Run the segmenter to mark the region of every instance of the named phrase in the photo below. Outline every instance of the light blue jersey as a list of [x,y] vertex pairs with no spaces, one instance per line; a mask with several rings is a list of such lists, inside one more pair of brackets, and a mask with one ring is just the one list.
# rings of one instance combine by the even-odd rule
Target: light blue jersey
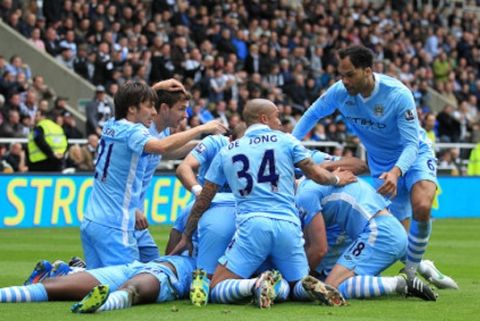
[[386,200],[379,194],[367,183],[359,178],[357,182],[342,187],[328,186],[320,185],[311,180],[304,180],[298,188],[296,198],[296,203],[303,221],[307,224],[312,220],[314,216],[321,212],[324,218],[325,224],[327,228],[336,224],[343,230],[344,230],[351,239],[355,239],[364,229],[375,214],[388,207],[390,202]]
[[[210,165],[214,158],[223,147],[228,145],[229,141],[228,138],[222,135],[210,135],[205,138],[192,150],[190,154],[198,161],[200,165],[199,170],[197,177],[199,184],[203,186],[205,182],[205,176],[207,172]],[[222,190],[222,192],[230,192],[227,190]]]
[[[139,198],[139,202],[137,208],[144,212],[144,207],[145,195],[148,188],[158,166],[161,160],[162,156],[161,154],[150,154],[144,153],[142,156],[143,168],[139,168],[138,176],[143,177],[142,182],[142,190]],[[153,122],[149,129],[150,134],[154,137],[158,139],[162,139],[168,137],[170,134],[170,129],[168,128],[160,132],[158,132],[154,123]]]
[[[385,210],[389,203],[367,183],[360,179],[356,182],[342,187],[331,187],[319,185],[310,180],[305,180],[300,184],[296,198],[297,205],[305,224],[309,224],[315,215],[322,215],[324,219],[327,233],[337,225],[353,242],[348,248],[346,243],[338,243],[338,247],[333,247],[337,253],[328,253],[325,263],[323,260],[316,270],[324,273],[331,269],[334,261],[338,264],[352,271],[358,275],[378,275],[382,271],[405,255],[407,246],[407,236],[405,230],[398,220]],[[328,244],[335,243],[334,239],[328,239]]]
[[364,98],[359,94],[351,97],[340,80],[332,86],[321,96],[314,103],[305,113],[293,131],[293,135],[298,139],[302,139],[318,120],[332,114],[337,110],[343,115],[345,120],[366,147],[368,154],[368,162],[372,176],[378,176],[397,165],[404,175],[415,161],[418,153],[428,153],[433,156],[431,145],[420,126],[417,118],[415,101],[409,89],[399,81],[391,77],[375,73],[375,87],[370,97]]
[[227,181],[231,188],[237,202],[237,221],[243,221],[252,216],[260,216],[285,220],[300,225],[294,203],[294,165],[310,156],[310,152],[291,136],[278,131],[271,130],[268,126],[257,124],[249,127],[243,137],[232,142],[215,157],[205,178],[209,181],[222,187]]
[[[144,213],[145,195],[148,188],[162,157],[162,154],[152,154],[144,153],[141,160],[142,164],[138,169],[138,176],[143,177],[142,182],[142,189],[136,207],[139,210]],[[139,261],[146,263],[158,258],[160,255],[158,248],[149,230],[144,228],[143,230],[135,230],[134,234],[137,244],[139,255]],[[167,128],[161,132],[158,131],[154,123],[153,122],[149,129],[150,134],[157,139],[162,139],[170,135],[170,129]]]
[[99,152],[95,168],[95,177],[91,194],[85,213],[85,219],[89,220],[98,224],[127,231],[133,231],[135,223],[134,210],[141,192],[142,176],[137,176],[144,147],[148,140],[153,138],[143,124],[132,123],[124,119],[117,121],[112,118],[104,126],[99,146]]

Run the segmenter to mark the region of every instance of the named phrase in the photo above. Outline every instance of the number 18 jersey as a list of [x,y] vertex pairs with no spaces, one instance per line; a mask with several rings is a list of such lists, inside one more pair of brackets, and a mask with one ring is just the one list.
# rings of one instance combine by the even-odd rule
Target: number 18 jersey
[[310,157],[309,151],[301,145],[301,143],[292,136],[281,132],[272,130],[266,125],[255,124],[248,128],[243,138],[234,141],[222,149],[213,161],[206,175],[205,179],[222,187],[227,181],[236,199],[237,207],[237,220],[240,222],[252,216],[261,216],[290,221],[299,225],[299,221],[294,204],[294,164]]

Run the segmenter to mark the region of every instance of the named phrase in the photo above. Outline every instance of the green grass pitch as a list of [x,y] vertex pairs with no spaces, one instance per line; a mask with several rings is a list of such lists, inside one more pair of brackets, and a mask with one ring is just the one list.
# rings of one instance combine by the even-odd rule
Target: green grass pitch
[[[423,320],[434,321],[480,320],[480,236],[480,219],[436,220],[433,225],[433,233],[426,257],[435,261],[437,266],[446,274],[451,275],[459,283],[460,291],[440,290],[438,302],[426,302],[413,298],[394,297],[371,300],[351,300],[349,307],[335,308],[320,306],[310,303],[287,303],[275,305],[269,310],[262,311],[251,305],[209,305],[205,308],[195,308],[186,301],[172,302],[161,304],[138,306],[126,310],[101,313],[94,315],[74,315],[69,310],[71,302],[26,303],[22,304],[0,304],[0,321],[17,320],[39,321],[76,320],[175,320],[197,320],[201,321],[226,320],[266,320],[271,321],[296,320],[300,321],[313,320]],[[55,229],[5,229],[0,231],[0,286],[20,285],[29,274],[39,258],[53,260],[59,258],[66,260],[73,255],[81,255],[81,249],[78,228],[59,228]],[[165,245],[169,228],[154,226],[151,230],[162,250]],[[398,263],[384,273],[393,276],[402,267]]]

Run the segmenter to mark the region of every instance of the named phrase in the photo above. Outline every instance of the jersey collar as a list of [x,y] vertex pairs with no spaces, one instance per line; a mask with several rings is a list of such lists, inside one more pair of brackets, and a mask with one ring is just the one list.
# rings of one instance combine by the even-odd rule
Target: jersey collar
[[365,103],[369,101],[371,99],[377,94],[379,90],[379,86],[380,78],[378,74],[377,73],[373,73],[373,76],[375,80],[375,83],[374,88],[370,96],[366,98],[365,98],[360,94],[358,95],[361,100]]
[[254,124],[250,126],[249,126],[245,133],[246,134],[247,134],[254,131],[259,130],[270,129],[270,127],[266,125],[256,123],[258,124]]

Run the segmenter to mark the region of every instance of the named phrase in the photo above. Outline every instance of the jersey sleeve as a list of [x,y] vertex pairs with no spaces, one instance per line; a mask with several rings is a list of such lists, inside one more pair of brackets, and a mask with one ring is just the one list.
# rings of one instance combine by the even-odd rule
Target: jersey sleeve
[[206,163],[207,163],[213,159],[215,155],[216,148],[214,148],[215,142],[213,136],[209,136],[205,138],[191,151],[191,155],[199,162],[200,166],[201,166]]
[[297,139],[293,136],[287,133],[286,138],[287,142],[286,143],[291,149],[291,151],[293,159],[293,164],[296,164],[300,162],[305,159],[310,157],[310,151],[302,145],[302,143]]
[[144,125],[139,126],[135,126],[133,127],[127,140],[128,147],[135,153],[139,155],[141,155],[143,152],[145,144],[151,139],[155,138],[149,133],[148,129],[143,126]]
[[223,186],[226,182],[226,177],[223,170],[223,160],[222,153],[219,153],[213,160],[205,176],[205,179],[219,186]]
[[399,107],[399,113],[397,116],[397,123],[400,134],[400,140],[404,148],[400,156],[395,165],[400,168],[403,176],[413,163],[417,157],[419,145],[419,125],[416,110],[416,106],[412,94],[408,91],[402,91],[397,97],[397,103]]
[[301,141],[306,135],[316,124],[318,120],[332,114],[335,111],[337,102],[336,93],[341,84],[342,83],[338,82],[331,87],[324,93],[309,107],[295,127],[293,131],[292,135]]

